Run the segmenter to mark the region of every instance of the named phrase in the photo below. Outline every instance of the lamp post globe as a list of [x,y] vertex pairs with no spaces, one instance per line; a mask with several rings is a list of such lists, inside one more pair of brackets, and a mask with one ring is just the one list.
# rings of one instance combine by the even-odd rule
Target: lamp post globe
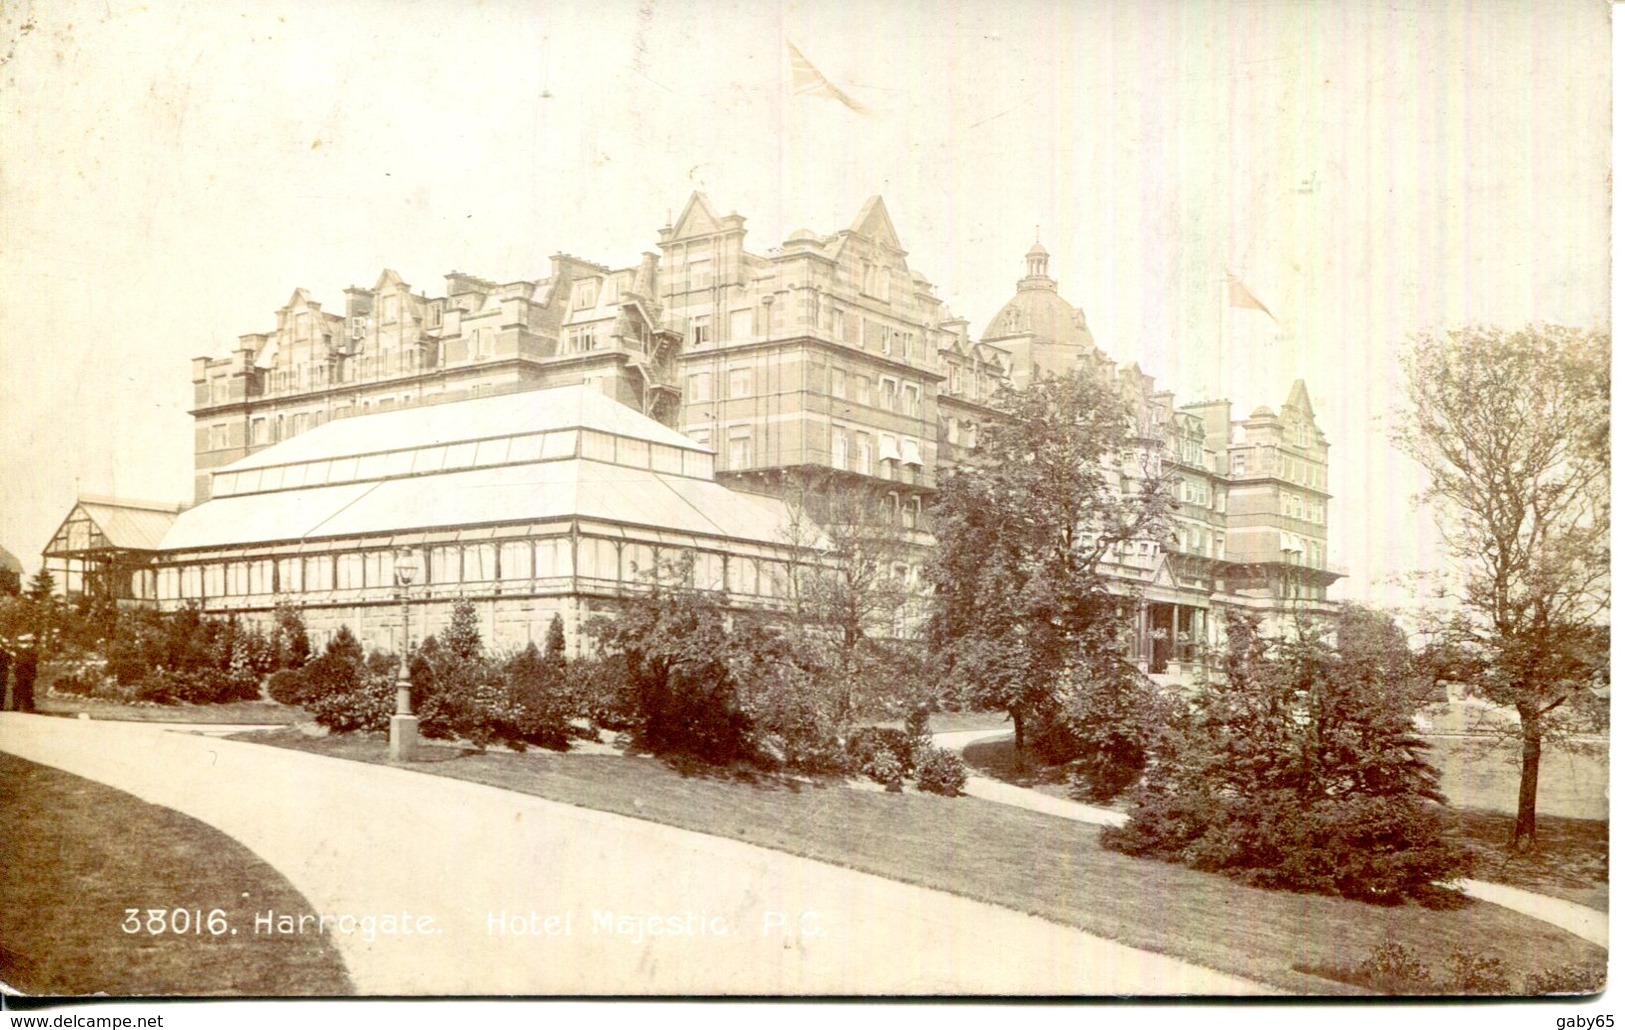
[[410,644],[410,622],[409,589],[416,578],[420,568],[416,550],[409,548],[400,548],[395,552],[393,570],[401,601],[402,625],[401,652],[397,681],[396,710],[390,721],[390,758],[396,761],[410,761],[414,759],[417,740],[417,718],[412,714],[408,657]]

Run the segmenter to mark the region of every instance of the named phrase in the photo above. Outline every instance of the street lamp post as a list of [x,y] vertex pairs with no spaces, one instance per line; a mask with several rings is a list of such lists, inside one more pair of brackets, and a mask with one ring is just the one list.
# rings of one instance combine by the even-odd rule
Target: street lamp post
[[392,761],[402,762],[415,760],[418,735],[418,718],[412,714],[408,657],[410,632],[409,589],[415,578],[419,568],[416,552],[409,548],[401,548],[395,553],[394,576],[400,591],[403,630],[397,686],[396,710],[390,721],[389,754]]

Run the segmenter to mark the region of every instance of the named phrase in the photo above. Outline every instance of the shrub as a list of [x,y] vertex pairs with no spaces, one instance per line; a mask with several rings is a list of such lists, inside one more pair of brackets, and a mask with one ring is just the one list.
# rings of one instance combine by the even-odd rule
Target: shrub
[[1447,993],[1468,995],[1487,994],[1508,994],[1511,990],[1511,976],[1505,964],[1500,958],[1466,950],[1457,950],[1451,954],[1447,962],[1450,977],[1443,985]]
[[52,689],[57,692],[82,697],[98,696],[102,693],[100,677],[84,672],[74,672],[58,677],[52,684]]
[[847,751],[852,768],[864,771],[879,752],[890,753],[898,763],[903,777],[912,777],[916,769],[918,755],[924,750],[926,738],[912,737],[907,731],[889,727],[865,726],[853,729],[847,738]]
[[904,773],[901,764],[895,755],[889,750],[881,748],[873,752],[863,767],[863,771],[868,777],[876,782],[884,785],[889,792],[901,792],[903,783]]
[[945,748],[929,747],[921,755],[915,777],[916,784],[920,790],[952,797],[960,793],[967,779],[966,767],[960,755]]
[[388,730],[390,718],[395,709],[396,688],[394,678],[369,669],[350,690],[313,697],[306,703],[317,723],[336,733],[376,731]]
[[1353,978],[1357,983],[1388,994],[1410,995],[1432,993],[1433,985],[1427,969],[1414,949],[1402,943],[1389,939],[1380,944],[1371,954],[1356,967]]
[[1441,893],[1432,883],[1459,878],[1471,869],[1471,855],[1450,833],[1435,770],[1421,758],[1426,746],[1411,729],[1414,694],[1404,677],[1404,634],[1368,613],[1352,608],[1339,617],[1340,650],[1331,649],[1305,627],[1296,641],[1264,641],[1250,621],[1230,620],[1222,678],[1204,685],[1188,720],[1159,744],[1160,756],[1134,794],[1129,824],[1101,834],[1104,846],[1233,875],[1255,886],[1341,895],[1380,904],[1397,904],[1409,897],[1429,904]]
[[503,671],[513,712],[512,735],[525,743],[557,750],[567,749],[569,740],[569,720],[574,714],[566,677],[567,668],[560,647],[556,654],[551,647],[546,658],[533,643],[507,661]]
[[1561,994],[1566,995],[1587,995],[1601,992],[1606,983],[1607,972],[1605,967],[1589,967],[1570,964],[1562,966],[1549,967],[1527,974],[1525,981],[1525,993],[1529,995]]
[[276,671],[270,675],[266,689],[274,701],[287,705],[300,705],[304,698],[304,678],[301,670],[289,668]]

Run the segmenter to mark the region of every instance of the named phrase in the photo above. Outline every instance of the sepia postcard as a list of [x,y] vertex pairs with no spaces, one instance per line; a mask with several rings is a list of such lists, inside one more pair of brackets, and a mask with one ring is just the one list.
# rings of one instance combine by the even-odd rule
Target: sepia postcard
[[[439,1020],[487,1013],[417,1001],[525,999],[537,1016],[602,1018],[606,999],[1182,1001],[1172,1019],[1224,998],[1227,1018],[1301,1019],[1266,999],[1374,1001],[1394,1009],[1317,1008],[1317,1020],[1455,1016],[1416,1000],[1523,999],[1473,1016],[1592,1030],[1608,1015],[1610,310],[1613,10],[1603,2],[778,1],[12,2],[0,21],[0,1004],[12,1026],[180,1026],[190,1017]],[[704,1009],[704,1019],[846,1018],[806,1004]],[[287,998],[369,1001],[292,1009]]]

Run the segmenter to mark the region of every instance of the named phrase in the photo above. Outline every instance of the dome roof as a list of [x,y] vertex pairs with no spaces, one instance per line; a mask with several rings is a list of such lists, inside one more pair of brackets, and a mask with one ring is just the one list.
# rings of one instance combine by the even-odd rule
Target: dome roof
[[1048,252],[1039,241],[1035,241],[1034,245],[1027,253],[1026,257],[1048,257]]
[[1064,300],[1053,289],[1021,289],[992,319],[982,335],[983,339],[994,339],[1030,332],[1039,342],[1094,348],[1094,342],[1083,313]]

